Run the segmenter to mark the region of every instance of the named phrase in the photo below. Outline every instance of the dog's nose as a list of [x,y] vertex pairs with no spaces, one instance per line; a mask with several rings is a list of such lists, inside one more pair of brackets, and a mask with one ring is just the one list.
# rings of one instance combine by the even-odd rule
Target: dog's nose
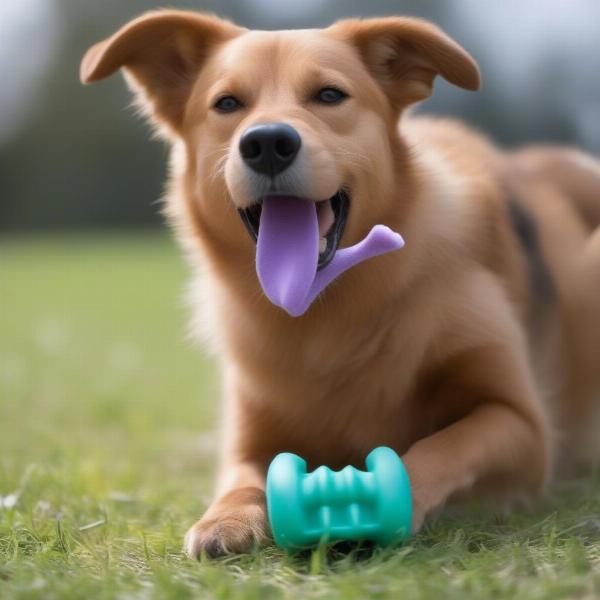
[[260,174],[274,176],[281,172],[291,165],[298,153],[301,146],[301,137],[293,127],[284,123],[267,123],[255,125],[249,128],[242,134],[239,145],[240,154],[247,165]]

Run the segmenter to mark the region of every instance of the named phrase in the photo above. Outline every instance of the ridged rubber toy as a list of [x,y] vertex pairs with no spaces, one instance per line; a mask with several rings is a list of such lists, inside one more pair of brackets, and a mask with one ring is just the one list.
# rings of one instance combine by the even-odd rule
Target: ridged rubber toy
[[308,474],[306,461],[293,453],[280,453],[271,463],[267,475],[266,490],[268,514],[274,539],[277,545],[290,551],[294,551],[324,543],[343,540],[370,540],[382,546],[392,545],[408,537],[412,528],[412,500],[408,474],[399,456],[389,447],[377,447],[366,458],[367,472],[348,466],[337,472],[323,466]]

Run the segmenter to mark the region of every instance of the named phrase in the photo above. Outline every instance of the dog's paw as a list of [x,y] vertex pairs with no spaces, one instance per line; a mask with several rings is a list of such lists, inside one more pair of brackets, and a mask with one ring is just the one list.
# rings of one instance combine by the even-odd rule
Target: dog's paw
[[257,488],[242,488],[231,492],[217,501],[195,525],[189,529],[185,537],[184,548],[187,555],[192,558],[197,558],[204,552],[207,556],[214,558],[228,554],[237,554],[246,553],[268,541],[270,537],[266,509],[265,493]]

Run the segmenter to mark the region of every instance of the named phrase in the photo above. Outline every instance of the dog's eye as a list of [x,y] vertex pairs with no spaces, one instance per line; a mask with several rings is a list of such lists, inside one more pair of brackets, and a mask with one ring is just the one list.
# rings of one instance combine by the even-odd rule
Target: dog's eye
[[315,101],[325,104],[339,104],[349,96],[347,94],[339,89],[332,87],[325,87],[320,90],[315,96]]
[[236,111],[244,105],[237,98],[231,95],[227,95],[222,97],[214,103],[214,109],[219,112],[226,113],[230,113]]

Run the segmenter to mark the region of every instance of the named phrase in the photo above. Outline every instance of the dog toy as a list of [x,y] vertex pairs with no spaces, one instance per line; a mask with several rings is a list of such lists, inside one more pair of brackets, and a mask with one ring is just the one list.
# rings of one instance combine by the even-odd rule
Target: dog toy
[[264,199],[257,243],[256,268],[263,291],[272,303],[283,308],[292,316],[297,317],[306,312],[314,300],[334,279],[353,266],[368,259],[404,247],[402,236],[383,225],[375,225],[363,240],[351,247],[338,250],[329,264],[318,271],[319,245],[319,227],[315,203],[300,198],[285,196],[269,196]]
[[377,447],[366,458],[367,471],[360,471],[349,465],[337,473],[324,465],[310,473],[306,472],[307,462],[295,454],[281,453],[275,457],[268,470],[266,486],[267,508],[273,536],[277,545],[291,551],[295,551],[318,544],[342,540],[371,540],[385,547],[409,537],[412,527],[412,503],[409,478],[401,459],[394,451],[386,447]]

